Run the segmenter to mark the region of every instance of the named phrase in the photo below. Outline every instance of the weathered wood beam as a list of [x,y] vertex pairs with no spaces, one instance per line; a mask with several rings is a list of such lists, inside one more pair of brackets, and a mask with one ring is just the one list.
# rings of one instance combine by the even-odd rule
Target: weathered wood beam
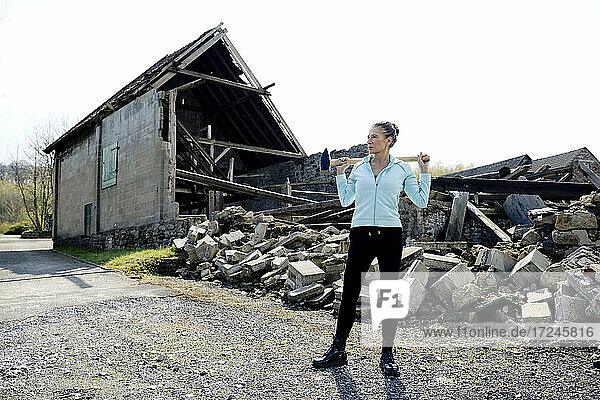
[[177,169],[176,172],[176,178],[182,180],[231,191],[236,192],[249,194],[258,197],[267,198],[288,203],[297,204],[318,203],[312,200],[283,194],[243,184],[231,182],[213,177]]
[[304,158],[301,154],[284,151],[281,150],[269,149],[261,147],[248,145],[213,139],[208,139],[199,137],[193,134],[184,128],[180,121],[177,121],[180,126],[191,136],[197,143],[220,146],[226,148],[226,147],[237,149],[256,152],[277,155],[292,158]]
[[[194,46],[186,50],[154,76],[150,82],[151,86],[156,89],[157,89],[177,74],[168,71],[175,65],[184,68],[192,62],[199,56],[211,47],[225,36],[228,30],[224,28],[221,30],[222,23],[221,23],[205,35],[205,39],[212,36],[212,38],[197,47]],[[138,90],[140,91],[147,85],[144,85]]]
[[570,166],[564,166],[553,168],[547,169],[540,172],[536,172],[528,174],[527,177],[528,180],[531,180],[542,177],[551,176],[560,173],[571,172],[573,168],[573,167],[569,165]]
[[450,193],[453,198],[452,206],[450,216],[448,222],[448,227],[446,232],[445,241],[458,241],[461,239],[469,194],[468,192],[452,192]]
[[219,160],[223,158],[226,154],[227,153],[232,149],[228,147],[229,148],[225,148],[215,159],[215,163],[218,163]]
[[521,176],[525,174],[531,167],[531,164],[525,164],[527,165],[522,165],[513,170],[507,175],[502,178],[507,180],[516,179]]
[[191,133],[183,124],[180,120],[177,120],[177,124],[181,127],[184,132],[184,136],[192,142],[197,148],[197,149],[203,157],[209,164],[212,167],[211,170],[215,170],[224,178],[228,178],[225,174],[216,164],[209,153],[207,153],[205,149],[201,146],[198,140],[199,138],[194,137]]
[[184,91],[197,86],[203,83],[204,83],[204,79],[197,79],[182,85],[175,88],[175,90],[182,91]]
[[292,193],[306,194],[323,196],[337,198],[338,196],[338,194],[326,192],[312,191],[298,190],[292,189]]
[[487,193],[524,194],[533,194],[538,195],[543,198],[556,199],[576,199],[595,190],[594,186],[589,184],[579,183],[549,182],[527,181],[516,181],[500,179],[465,178],[443,177],[437,177],[432,180],[431,188],[438,191],[463,191],[471,193],[483,192]]
[[331,200],[319,202],[314,202],[311,204],[302,205],[287,207],[283,207],[274,209],[270,209],[261,211],[262,213],[270,215],[278,215],[287,214],[291,213],[300,215],[313,212],[317,212],[322,210],[331,209],[342,209],[339,199],[334,199],[336,200]]
[[473,204],[471,202],[467,202],[467,209],[471,214],[473,216],[487,227],[498,237],[500,241],[507,242],[512,242],[511,237],[507,234],[485,215]]
[[592,184],[598,189],[600,189],[600,177],[590,169],[590,167],[584,163],[578,160],[577,164],[579,168],[580,169],[585,173]]
[[258,89],[244,84],[213,76],[182,68],[171,68],[169,71],[202,79],[206,81],[218,84],[227,86],[238,89],[260,94],[261,95],[268,96],[271,94],[267,91],[262,89]]

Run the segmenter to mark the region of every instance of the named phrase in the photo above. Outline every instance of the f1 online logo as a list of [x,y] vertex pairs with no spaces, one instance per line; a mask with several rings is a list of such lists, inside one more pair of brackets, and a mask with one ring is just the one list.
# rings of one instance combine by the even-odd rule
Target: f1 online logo
[[377,330],[380,323],[386,319],[400,319],[405,318],[408,314],[408,309],[410,294],[410,285],[408,281],[400,279],[394,280],[374,280],[369,283],[369,292],[371,316],[373,331]]

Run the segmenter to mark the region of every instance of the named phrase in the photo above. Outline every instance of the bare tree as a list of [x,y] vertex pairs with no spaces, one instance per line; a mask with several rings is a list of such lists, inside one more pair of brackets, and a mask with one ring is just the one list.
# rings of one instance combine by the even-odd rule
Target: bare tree
[[10,165],[12,176],[20,192],[27,217],[31,222],[35,230],[44,231],[50,229],[50,221],[52,213],[53,185],[54,153],[47,154],[43,151],[54,139],[67,130],[70,125],[68,118],[51,117],[44,123],[35,123],[26,148],[23,152],[23,159],[20,159],[20,153],[17,149]]

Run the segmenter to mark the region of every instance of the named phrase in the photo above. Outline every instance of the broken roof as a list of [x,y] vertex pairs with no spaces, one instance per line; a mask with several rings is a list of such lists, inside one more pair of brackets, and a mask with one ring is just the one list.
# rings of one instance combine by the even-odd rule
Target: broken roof
[[[171,54],[164,57],[132,81],[47,147],[44,151],[48,153],[59,148],[68,140],[81,133],[82,129],[92,127],[108,115],[149,90],[153,89],[167,91],[188,83],[202,80],[202,85],[191,90],[208,114],[214,118],[215,134],[212,139],[223,140],[253,146],[258,146],[288,153],[292,156],[305,157],[305,152],[269,97],[269,93],[259,83],[226,35],[227,31],[221,24],[205,32],[197,39]],[[286,155],[252,153],[241,151],[236,153],[250,170],[289,159]],[[230,82],[226,87],[218,83],[219,78]]]
[[572,166],[573,162],[576,160],[589,159],[591,156],[596,162],[597,160],[586,147],[583,147],[578,149],[563,153],[551,156],[533,160],[526,154],[490,164],[481,166],[466,170],[451,173],[443,176],[450,177],[458,176],[467,177],[498,172],[502,167],[507,167],[513,170],[518,167],[524,165],[531,164],[531,168],[524,176],[535,173],[540,168],[546,166],[550,169],[555,169]]

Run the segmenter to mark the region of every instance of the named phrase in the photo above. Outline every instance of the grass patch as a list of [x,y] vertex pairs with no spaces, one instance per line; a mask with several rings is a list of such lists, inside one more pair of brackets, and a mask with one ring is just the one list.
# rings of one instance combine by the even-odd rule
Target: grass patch
[[164,247],[153,249],[119,250],[106,250],[102,251],[95,249],[86,249],[74,247],[57,247],[56,250],[93,263],[105,266],[117,268],[129,273],[144,274],[154,274],[154,269],[163,259],[177,256],[173,247]]

